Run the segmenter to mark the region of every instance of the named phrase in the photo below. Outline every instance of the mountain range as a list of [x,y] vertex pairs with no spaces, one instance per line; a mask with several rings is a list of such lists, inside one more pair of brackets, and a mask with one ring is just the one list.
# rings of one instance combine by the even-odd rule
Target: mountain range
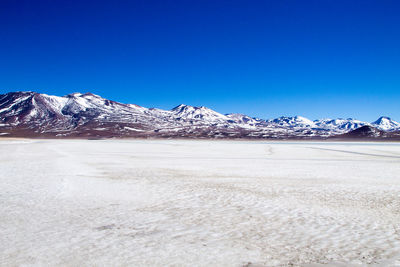
[[98,138],[125,137],[148,138],[156,137],[165,138],[221,138],[268,139],[317,139],[338,138],[400,139],[400,123],[386,117],[381,117],[376,121],[369,123],[350,118],[346,119],[332,119],[310,120],[301,116],[289,117],[282,117],[266,120],[252,117],[241,114],[222,114],[205,107],[195,107],[181,104],[170,110],[143,107],[133,104],[124,104],[109,100],[91,93],[74,93],[62,97],[30,92],[12,92],[0,95],[0,136],[59,138]]

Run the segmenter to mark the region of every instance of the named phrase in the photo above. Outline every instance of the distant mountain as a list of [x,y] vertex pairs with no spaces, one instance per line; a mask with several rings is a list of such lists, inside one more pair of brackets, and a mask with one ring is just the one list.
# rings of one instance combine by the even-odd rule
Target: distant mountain
[[234,113],[230,114],[225,115],[228,120],[227,121],[228,123],[244,125],[251,127],[254,127],[259,126],[263,124],[265,124],[265,120],[260,119],[256,118],[252,118],[246,115]]
[[150,138],[156,137],[171,138],[239,138],[256,139],[260,138],[269,139],[321,139],[345,134],[357,129],[373,126],[388,134],[381,134],[382,138],[392,138],[400,128],[400,124],[386,117],[382,117],[372,123],[368,123],[352,119],[326,119],[312,121],[301,116],[289,117],[281,117],[269,120],[254,118],[241,114],[228,114],[224,115],[205,107],[195,107],[182,104],[170,110],[143,107],[133,104],[125,104],[112,101],[90,93],[74,93],[62,97],[30,92],[11,92],[0,96],[0,136],[40,137],[98,138],[125,137]]
[[318,128],[335,131],[336,132],[345,132],[353,130],[369,124],[368,123],[357,120],[351,118],[347,119],[342,119],[338,118],[340,119],[329,119],[315,120],[314,123]]
[[384,131],[393,131],[400,130],[400,123],[397,122],[388,117],[380,117],[379,119],[374,122],[373,122],[370,124],[377,128]]
[[214,122],[225,122],[227,119],[227,117],[206,107],[195,107],[187,105],[181,104],[171,110],[173,115],[183,120],[194,120],[192,119],[206,121],[211,123]]
[[268,124],[283,127],[288,127],[295,128],[293,127],[308,128],[315,128],[315,126],[314,122],[306,118],[300,116],[297,116],[293,117],[281,117],[267,121]]
[[400,132],[390,132],[384,131],[369,125],[366,125],[351,131],[347,133],[333,137],[333,138],[346,139],[356,139],[363,140],[367,139],[372,140],[383,140],[387,139],[392,140],[396,140],[400,141]]

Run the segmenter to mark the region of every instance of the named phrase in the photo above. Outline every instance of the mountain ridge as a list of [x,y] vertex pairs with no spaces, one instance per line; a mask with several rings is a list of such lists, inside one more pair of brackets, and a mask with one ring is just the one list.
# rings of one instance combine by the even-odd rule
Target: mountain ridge
[[128,137],[201,138],[226,138],[299,139],[322,139],[345,134],[364,126],[370,126],[385,132],[395,132],[400,131],[400,123],[383,116],[377,120],[370,123],[352,119],[322,119],[313,121],[301,116],[287,117],[283,116],[275,119],[260,119],[237,113],[222,114],[203,106],[197,107],[181,104],[169,110],[142,107],[135,104],[125,104],[103,98],[90,92],[84,93],[74,93],[63,96],[56,96],[27,91],[18,91],[0,95],[0,136],[52,137]]

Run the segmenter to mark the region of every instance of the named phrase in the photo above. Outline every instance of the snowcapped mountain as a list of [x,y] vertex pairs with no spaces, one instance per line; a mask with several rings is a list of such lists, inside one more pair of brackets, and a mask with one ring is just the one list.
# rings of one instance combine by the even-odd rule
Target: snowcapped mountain
[[25,135],[23,134],[68,136],[73,135],[94,135],[98,132],[102,131],[106,132],[112,130],[111,132],[123,133],[125,131],[124,124],[129,124],[130,129],[151,129],[155,123],[163,124],[163,121],[155,117],[146,114],[147,109],[134,105],[127,105],[105,99],[99,96],[88,93],[84,94],[76,93],[62,97],[52,96],[30,92],[17,92],[7,94],[0,96],[0,120],[1,125],[15,135]]
[[275,119],[269,120],[266,122],[268,123],[276,126],[285,127],[311,128],[315,127],[315,126],[314,122],[306,118],[300,116],[297,116],[293,117],[280,117]]
[[371,123],[371,125],[381,130],[386,131],[393,131],[400,130],[400,123],[392,120],[391,118],[382,116],[377,120]]
[[254,118],[241,114],[228,114],[224,115],[205,107],[195,107],[182,104],[170,110],[143,107],[133,104],[124,104],[109,100],[90,93],[74,93],[62,97],[30,92],[14,92],[0,95],[0,135],[7,136],[40,137],[83,137],[87,138],[108,137],[138,137],[147,138],[151,137],[180,138],[241,138],[300,139],[325,138],[346,133],[364,126],[376,127],[386,132],[390,132],[400,130],[400,124],[386,117],[382,117],[371,124],[353,119],[328,119],[312,121],[301,116],[289,117],[282,117],[270,120],[265,120]]
[[230,113],[232,114],[228,114],[224,115],[226,116],[228,122],[234,124],[246,125],[252,127],[258,126],[264,124],[265,122],[265,120],[260,119],[256,118],[252,118],[246,115],[235,113]]
[[327,119],[315,120],[314,122],[316,126],[317,127],[321,129],[329,130],[337,132],[344,132],[351,131],[366,125],[369,125],[369,123],[363,122],[352,118],[344,119],[338,118],[340,119]]
[[173,115],[178,118],[185,120],[192,120],[194,119],[199,120],[203,120],[209,122],[225,122],[227,119],[227,117],[223,115],[208,108],[202,106],[200,107],[195,107],[187,105],[181,104],[171,110]]

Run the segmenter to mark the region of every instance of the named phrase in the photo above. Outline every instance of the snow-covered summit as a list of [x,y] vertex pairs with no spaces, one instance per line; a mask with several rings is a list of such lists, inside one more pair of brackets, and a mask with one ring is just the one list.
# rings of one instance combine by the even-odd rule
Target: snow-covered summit
[[268,122],[268,123],[283,127],[305,127],[310,128],[315,127],[315,126],[314,122],[304,117],[300,116],[288,117],[283,116],[278,118],[266,121]]
[[181,104],[171,109],[171,111],[174,115],[174,116],[178,117],[182,119],[199,119],[211,122],[213,122],[220,121],[218,122],[226,121],[227,117],[215,111],[210,109],[203,106],[199,107],[197,107]]
[[155,136],[169,137],[236,138],[304,138],[327,137],[348,132],[364,126],[375,127],[386,132],[396,133],[400,128],[400,123],[394,121],[387,117],[382,117],[373,123],[369,123],[353,119],[325,119],[312,121],[304,117],[299,116],[289,117],[281,117],[270,120],[257,119],[243,114],[222,114],[203,106],[197,107],[182,104],[170,110],[142,107],[135,104],[125,104],[103,98],[91,93],[74,93],[62,97],[30,92],[14,92],[0,95],[0,134],[4,135],[11,134],[15,136],[60,136],[122,136],[148,137]]
[[377,120],[371,123],[373,126],[381,130],[386,131],[391,131],[400,130],[400,123],[395,121],[388,117],[382,116]]
[[316,126],[316,127],[327,130],[334,130],[340,132],[344,132],[351,131],[366,125],[370,125],[366,122],[365,122],[350,118],[346,119],[339,118],[337,119],[327,119],[315,120],[314,122]]
[[260,119],[254,118],[251,117],[243,114],[233,113],[229,114],[224,115],[228,118],[228,122],[233,123],[246,124],[252,126],[265,122],[265,121]]

